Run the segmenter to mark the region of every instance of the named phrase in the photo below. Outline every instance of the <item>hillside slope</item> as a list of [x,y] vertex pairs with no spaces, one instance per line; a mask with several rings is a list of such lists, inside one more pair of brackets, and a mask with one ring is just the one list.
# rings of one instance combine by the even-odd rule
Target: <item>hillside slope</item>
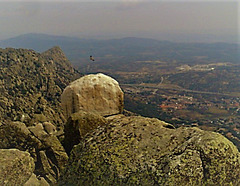
[[81,76],[80,73],[73,69],[73,68],[59,47],[54,47],[40,54],[32,50],[7,48],[8,49],[0,49],[0,93],[1,91],[0,100],[0,117],[2,121],[9,120],[22,121],[28,126],[37,121],[50,121],[56,125],[61,126],[65,119],[63,118],[60,106],[60,96],[64,87],[71,81]]

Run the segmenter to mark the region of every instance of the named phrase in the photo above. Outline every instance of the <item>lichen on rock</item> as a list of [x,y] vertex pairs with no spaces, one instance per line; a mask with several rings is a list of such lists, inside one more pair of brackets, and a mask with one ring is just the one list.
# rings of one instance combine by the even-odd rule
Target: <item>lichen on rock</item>
[[107,126],[98,128],[84,138],[79,145],[76,145],[72,151],[69,164],[62,176],[60,183],[62,185],[66,184],[81,185],[112,185],[116,184],[131,185],[205,185],[231,184],[236,185],[240,183],[239,179],[240,173],[240,158],[239,153],[236,147],[222,135],[212,132],[203,131],[197,128],[185,128],[171,129],[166,127],[166,123],[157,119],[136,116],[130,117],[119,117],[111,120]]

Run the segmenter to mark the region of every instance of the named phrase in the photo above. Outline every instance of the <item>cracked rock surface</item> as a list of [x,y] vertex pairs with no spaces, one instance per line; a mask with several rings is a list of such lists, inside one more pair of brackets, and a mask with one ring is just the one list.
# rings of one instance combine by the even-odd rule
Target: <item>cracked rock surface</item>
[[213,132],[203,131],[197,128],[180,128],[176,129],[171,125],[154,118],[147,118],[139,116],[124,116],[121,115],[108,118],[109,124],[104,127],[99,127],[83,139],[72,151],[68,166],[61,178],[60,185],[70,184],[75,185],[111,185],[115,184],[134,185],[214,185],[240,185],[240,156],[238,150],[231,142],[221,135]]

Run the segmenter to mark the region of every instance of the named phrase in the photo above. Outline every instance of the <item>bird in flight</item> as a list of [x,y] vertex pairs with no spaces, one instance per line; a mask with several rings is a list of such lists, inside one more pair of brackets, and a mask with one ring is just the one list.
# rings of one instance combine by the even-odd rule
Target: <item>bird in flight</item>
[[92,55],[90,55],[90,59],[91,61],[95,61]]

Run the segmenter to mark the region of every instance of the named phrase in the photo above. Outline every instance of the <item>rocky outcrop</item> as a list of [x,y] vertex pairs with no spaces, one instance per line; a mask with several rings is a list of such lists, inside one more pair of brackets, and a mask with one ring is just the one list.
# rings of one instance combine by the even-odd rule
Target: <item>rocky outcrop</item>
[[122,113],[123,109],[123,93],[117,81],[106,75],[99,73],[100,74],[93,75],[93,74],[82,77],[80,79],[76,80],[69,85],[65,88],[61,97],[61,101],[64,112],[66,118],[70,117],[71,114],[79,111],[94,112],[102,116],[104,116]]
[[240,185],[240,155],[237,149],[231,142],[221,135],[213,132],[204,131],[197,128],[179,128],[175,129],[171,125],[157,119],[140,117],[141,116],[132,116],[126,117],[121,115],[108,118],[109,124],[103,127],[98,128],[88,135],[77,145],[73,148],[68,167],[62,175],[60,184],[81,185],[164,185]]
[[[63,131],[63,126],[66,120],[62,112],[60,101],[60,96],[64,88],[72,81],[80,77],[82,75],[74,69],[62,51],[59,47],[54,47],[40,54],[32,50],[7,48],[5,49],[0,49],[0,101],[0,149],[6,149],[15,148],[24,151],[29,152],[35,163],[35,168],[34,172],[38,179],[42,177],[39,184],[33,175],[28,183],[31,184],[36,181],[36,185],[42,185],[44,181],[52,184],[56,183],[59,176],[59,172],[64,168],[68,160],[68,156],[65,151],[58,138]],[[13,172],[15,171],[13,167]]]
[[59,176],[59,172],[63,170],[63,169],[67,163],[68,159],[68,155],[66,154],[65,150],[56,136],[52,133],[53,129],[52,130],[53,125],[49,123],[39,123],[34,126],[28,127],[22,122],[8,122],[0,126],[0,148],[3,149],[15,148],[20,150],[29,152],[34,160],[36,166],[34,172],[37,176],[41,176],[49,183],[56,183]]
[[14,121],[20,121],[24,123],[28,126],[30,126],[37,122],[42,122],[49,121],[59,128],[65,123],[65,119],[62,113],[60,102],[60,96],[64,88],[73,80],[82,76],[72,67],[62,51],[59,47],[54,47],[41,54],[32,50],[7,48],[8,49],[0,49],[0,93],[1,91],[0,100],[0,122],[9,120]]
[[17,149],[0,149],[0,185],[22,185],[28,181],[33,173],[35,167],[33,158],[31,158],[29,153],[21,151]]

